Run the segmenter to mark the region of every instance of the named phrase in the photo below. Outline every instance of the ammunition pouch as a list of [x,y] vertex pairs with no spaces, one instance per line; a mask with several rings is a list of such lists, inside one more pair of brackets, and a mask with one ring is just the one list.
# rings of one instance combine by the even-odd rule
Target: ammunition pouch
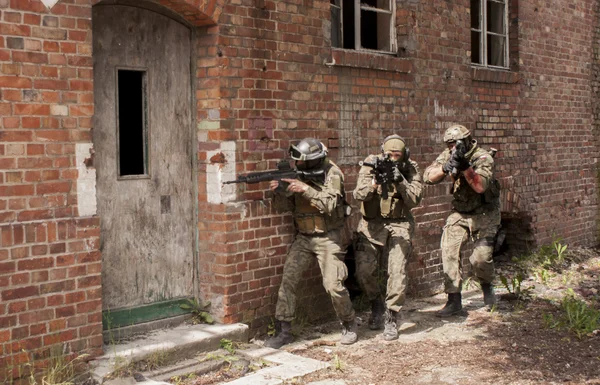
[[497,179],[493,178],[490,182],[490,183],[487,189],[482,195],[482,199],[484,204],[496,203],[499,200],[501,187],[499,182]]
[[329,230],[327,222],[322,215],[300,214],[295,216],[295,221],[298,231],[303,234],[327,233]]
[[386,200],[377,197],[367,202],[362,202],[361,209],[364,219],[369,220],[377,218],[392,219],[396,219],[408,217],[410,214],[410,210],[405,207],[402,199],[399,194],[390,195]]

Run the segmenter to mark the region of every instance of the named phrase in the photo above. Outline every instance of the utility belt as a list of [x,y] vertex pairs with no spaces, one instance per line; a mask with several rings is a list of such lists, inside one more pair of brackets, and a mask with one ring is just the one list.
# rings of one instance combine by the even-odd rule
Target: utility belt
[[294,218],[298,230],[302,235],[313,236],[324,235],[331,231],[342,227],[343,223],[343,218],[337,219],[332,218],[327,220],[323,215],[307,214],[296,214]]
[[467,210],[460,210],[455,207],[454,206],[454,210],[462,214],[475,215],[493,211],[497,207],[492,203],[485,203],[487,204],[482,204],[475,208],[471,210],[465,211]]
[[394,222],[409,221],[409,217],[405,216],[391,217],[384,217],[380,216],[371,218],[363,215],[363,219],[367,221],[368,222],[376,220],[378,221],[385,222]]

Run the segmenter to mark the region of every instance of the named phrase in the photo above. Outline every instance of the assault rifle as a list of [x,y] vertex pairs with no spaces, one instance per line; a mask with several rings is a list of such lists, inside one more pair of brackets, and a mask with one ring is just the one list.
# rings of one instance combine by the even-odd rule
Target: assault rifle
[[[452,157],[456,153],[458,159],[460,159],[464,160],[464,158],[467,152],[466,145],[462,139],[458,139],[460,140],[457,140],[454,148],[451,154]],[[454,166],[451,173],[453,178],[456,179],[458,175],[459,170],[455,167]]]
[[400,170],[398,165],[395,161],[391,160],[389,154],[386,154],[383,159],[376,157],[373,163],[361,161],[358,165],[372,168],[371,173],[374,177],[377,184],[381,186],[382,190],[382,194],[381,195],[384,200],[388,199],[389,194],[389,185],[395,182],[402,181],[404,178]]
[[[455,152],[458,158],[459,159],[464,159],[468,151],[467,150],[466,145],[463,140],[457,140],[456,143],[455,147],[451,154],[451,156],[453,156]],[[494,158],[498,150],[495,148],[491,148],[488,151],[492,157],[493,158]],[[451,173],[453,178],[456,179],[458,175],[458,171],[456,167],[454,167]]]
[[323,184],[325,183],[326,174],[324,169],[303,171],[291,167],[288,161],[282,160],[277,163],[277,169],[260,172],[255,172],[241,175],[235,180],[223,182],[223,184],[244,183],[253,184],[265,181],[270,181],[275,180],[279,181],[279,185],[278,189],[284,190],[287,189],[288,183],[280,181],[283,179],[298,179],[302,181],[312,181]]

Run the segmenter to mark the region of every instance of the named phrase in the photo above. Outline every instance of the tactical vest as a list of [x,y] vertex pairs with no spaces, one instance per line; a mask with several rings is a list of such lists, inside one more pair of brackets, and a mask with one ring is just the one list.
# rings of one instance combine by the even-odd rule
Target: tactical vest
[[[478,213],[486,211],[490,211],[499,208],[500,184],[492,174],[487,190],[481,194],[473,190],[462,173],[453,186],[453,199],[452,204],[455,210],[462,213]],[[476,147],[470,157],[468,153],[467,155],[470,160],[479,158],[484,155],[492,156],[486,151],[478,147]]]
[[[305,198],[300,194],[294,194],[295,209],[294,214],[294,220],[299,232],[306,235],[323,234],[329,231],[337,229],[343,226],[345,218],[344,199],[345,193],[342,184],[341,188],[342,202],[336,206],[331,215],[321,212],[315,207],[311,205],[309,200]],[[330,162],[326,166],[326,178],[329,178],[329,174],[338,171],[342,179],[343,177],[338,167]],[[305,182],[318,191],[322,190],[324,185],[311,181]]]
[[[391,184],[388,188],[388,199],[383,200],[380,194],[375,194],[371,200],[361,202],[361,212],[364,218],[368,220],[379,218],[390,219],[411,218],[412,216],[410,209],[405,206],[402,198],[395,185]],[[403,175],[407,176],[410,174],[405,170],[401,170]]]

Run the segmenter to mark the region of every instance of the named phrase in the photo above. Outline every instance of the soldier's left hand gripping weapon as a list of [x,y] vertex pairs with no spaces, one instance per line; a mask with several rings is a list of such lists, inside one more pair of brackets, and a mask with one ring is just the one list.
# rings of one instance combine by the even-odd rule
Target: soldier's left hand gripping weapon
[[469,161],[465,158],[467,151],[466,145],[464,141],[460,139],[456,141],[456,144],[451,156],[455,164],[451,172],[453,178],[456,179],[458,176],[459,171],[464,171],[470,166]]
[[389,155],[386,155],[383,159],[376,157],[373,163],[361,161],[358,165],[372,168],[371,169],[371,173],[374,177],[377,184],[381,186],[382,190],[381,196],[384,200],[388,199],[389,193],[389,184],[400,182],[404,179],[404,177],[400,170],[398,163],[390,159]]
[[277,163],[277,169],[260,172],[255,172],[241,175],[235,180],[223,182],[223,184],[243,183],[252,184],[267,181],[277,180],[279,183],[278,191],[283,191],[287,189],[288,183],[282,181],[282,179],[298,179],[302,181],[312,181],[323,184],[325,183],[326,174],[324,169],[303,171],[291,167],[288,161],[282,160]]

